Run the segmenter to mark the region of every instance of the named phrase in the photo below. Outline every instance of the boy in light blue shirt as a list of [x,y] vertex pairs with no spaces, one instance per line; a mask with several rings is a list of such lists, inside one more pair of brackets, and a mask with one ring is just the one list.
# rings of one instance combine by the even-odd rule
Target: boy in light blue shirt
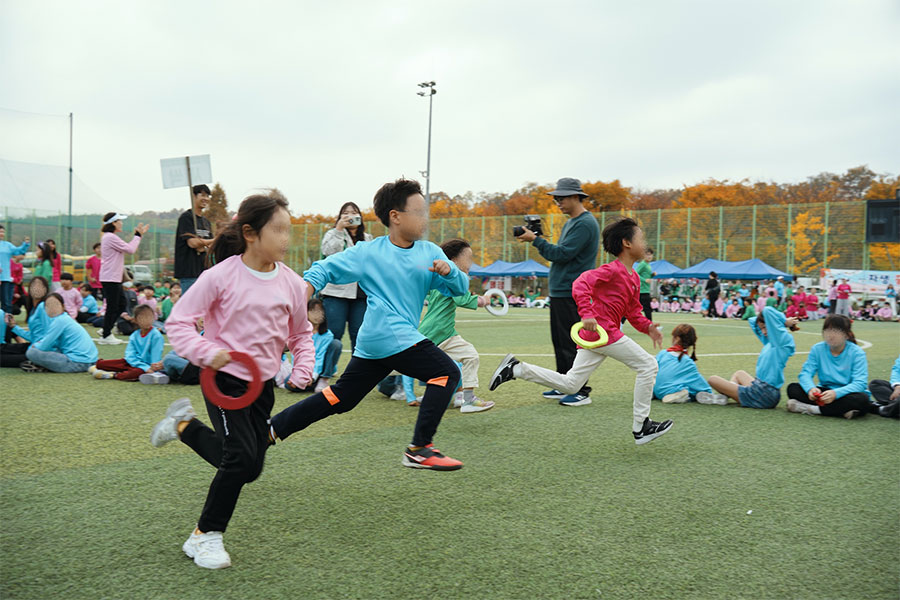
[[13,309],[12,301],[13,303],[14,286],[12,279],[10,260],[12,256],[25,254],[30,244],[30,238],[26,236],[22,244],[18,246],[16,246],[6,240],[6,231],[4,226],[0,224],[0,304],[3,312],[11,313]]
[[367,308],[353,355],[344,373],[335,384],[289,407],[271,418],[271,438],[283,439],[321,419],[351,410],[383,379],[394,370],[428,383],[419,411],[412,441],[403,453],[402,464],[407,467],[438,470],[455,470],[462,467],[462,462],[443,455],[431,441],[461,376],[455,362],[417,330],[426,294],[433,288],[450,297],[464,294],[468,289],[468,279],[435,244],[422,240],[428,227],[427,206],[418,182],[402,179],[384,185],[374,196],[374,210],[379,219],[389,230],[389,235],[363,242],[315,263],[304,274],[310,297],[329,283],[341,284],[357,282],[367,295]]
[[27,373],[44,370],[64,373],[87,372],[98,359],[97,349],[87,332],[65,312],[63,299],[59,294],[53,293],[47,296],[43,303],[49,322],[47,330],[41,338],[30,346],[26,352],[27,361],[20,365]]
[[[169,383],[169,378],[163,372],[162,358],[164,343],[163,335],[154,327],[155,313],[149,304],[141,304],[135,308],[133,317],[138,328],[130,335],[123,359],[101,360],[90,371],[95,379],[115,379],[123,381],[135,381],[140,380],[144,383]],[[146,381],[140,378],[145,375],[151,375]]]

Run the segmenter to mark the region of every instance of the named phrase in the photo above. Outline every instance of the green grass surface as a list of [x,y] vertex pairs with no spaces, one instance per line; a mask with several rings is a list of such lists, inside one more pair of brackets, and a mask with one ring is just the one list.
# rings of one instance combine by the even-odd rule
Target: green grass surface
[[[215,573],[197,568],[179,549],[199,515],[214,470],[177,442],[157,450],[148,443],[149,430],[172,400],[185,394],[203,409],[199,388],[92,380],[88,375],[26,374],[6,368],[1,372],[0,458],[2,462],[0,596],[9,598],[897,598],[900,476],[896,459],[900,445],[898,421],[869,416],[856,421],[790,414],[781,405],[775,410],[653,403],[653,418],[674,418],[674,431],[648,445],[636,447],[630,433],[633,372],[608,360],[592,378],[594,404],[570,409],[542,399],[537,385],[515,380],[491,394],[484,389],[501,355],[511,350],[544,367],[553,365],[546,311],[514,311],[505,318],[459,310],[459,331],[482,352],[481,393],[498,404],[488,413],[464,415],[449,410],[436,437],[439,447],[467,464],[461,471],[442,474],[401,468],[400,452],[411,436],[415,410],[374,393],[350,413],[329,418],[271,448],[262,478],[245,488],[224,541],[235,566]],[[701,373],[729,376],[737,368],[753,371],[755,355],[760,346],[744,323],[664,315],[665,332],[682,320],[698,327]],[[869,343],[870,377],[886,377],[900,349],[900,325],[858,322],[856,335]],[[807,323],[796,336],[798,353],[820,340],[820,323]],[[800,353],[787,364],[787,381],[794,381],[806,356]],[[278,390],[276,411],[301,397]],[[100,346],[102,358],[121,357],[125,347]],[[650,350],[648,337],[625,330]]]

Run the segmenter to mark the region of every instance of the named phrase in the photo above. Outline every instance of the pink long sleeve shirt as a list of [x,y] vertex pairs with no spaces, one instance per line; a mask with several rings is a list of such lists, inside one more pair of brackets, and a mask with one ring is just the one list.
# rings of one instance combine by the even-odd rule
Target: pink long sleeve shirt
[[123,279],[124,261],[124,253],[133,254],[139,246],[141,240],[141,236],[135,235],[131,242],[126,243],[114,233],[110,232],[105,232],[101,239],[101,249],[102,259],[99,278],[101,282],[116,283],[121,283]]
[[[290,381],[297,386],[306,386],[311,378],[315,360],[315,351],[312,339],[312,326],[307,318],[306,284],[296,273],[282,263],[276,263],[276,272],[262,273],[250,270],[239,256],[233,256],[206,270],[174,306],[166,322],[168,337],[176,353],[198,366],[206,368],[219,350],[245,352],[254,358],[265,381],[272,378],[279,372],[285,343],[293,353],[294,361]],[[246,381],[250,379],[250,372],[241,363],[231,362],[221,370]],[[199,318],[204,318],[204,335],[200,335],[194,326]]]
[[[584,272],[574,282],[572,288],[573,297],[577,305],[579,314],[583,318],[594,318],[608,334],[610,345],[623,337],[620,327],[623,316],[640,332],[647,333],[652,323],[642,313],[642,307],[640,303],[640,280],[638,275],[633,269],[629,272],[620,261],[616,260],[597,268]],[[587,341],[597,339],[597,335],[591,332],[582,331],[581,335]]]

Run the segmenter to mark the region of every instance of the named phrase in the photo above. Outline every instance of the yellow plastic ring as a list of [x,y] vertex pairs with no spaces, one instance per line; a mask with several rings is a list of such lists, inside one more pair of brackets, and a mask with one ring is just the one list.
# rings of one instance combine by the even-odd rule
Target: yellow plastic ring
[[608,333],[601,326],[597,325],[597,332],[600,337],[595,341],[587,341],[581,338],[579,334],[583,327],[583,325],[581,321],[574,323],[570,331],[570,335],[573,341],[578,345],[587,349],[594,349],[606,345],[609,340]]

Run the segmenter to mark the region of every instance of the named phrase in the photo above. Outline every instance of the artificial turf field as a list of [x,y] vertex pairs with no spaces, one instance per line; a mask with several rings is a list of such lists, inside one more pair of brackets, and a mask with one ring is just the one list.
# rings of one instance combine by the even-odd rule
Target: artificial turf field
[[[461,471],[442,473],[401,468],[401,452],[411,435],[416,410],[374,392],[351,413],[327,418],[270,449],[262,477],[245,488],[224,540],[235,566],[218,572],[199,569],[180,550],[198,517],[214,470],[178,442],[157,450],[148,443],[149,431],[173,399],[187,395],[204,414],[199,388],[93,380],[88,374],[32,374],[1,370],[0,598],[479,598],[811,598],[897,598],[900,588],[900,466],[900,422],[872,416],[852,421],[787,413],[783,402],[774,410],[653,403],[652,418],[674,418],[674,430],[648,445],[636,447],[630,434],[633,373],[610,359],[591,378],[593,405],[567,408],[541,398],[539,386],[516,380],[491,393],[486,390],[492,370],[507,351],[552,368],[547,310],[519,309],[502,318],[460,309],[458,331],[482,352],[480,395],[498,403],[490,412],[464,415],[449,409],[436,436],[437,447],[466,463]],[[666,334],[680,321],[698,328],[701,373],[729,376],[736,368],[752,372],[760,345],[745,323],[669,314],[658,316]],[[868,343],[870,377],[887,378],[900,348],[900,324],[856,322],[856,336]],[[820,340],[821,321],[801,324],[796,355],[788,362],[786,381],[795,381],[810,346]],[[278,389],[275,411],[302,397]],[[122,357],[123,346],[99,346],[102,358]],[[625,331],[650,351],[650,340],[626,325]]]

